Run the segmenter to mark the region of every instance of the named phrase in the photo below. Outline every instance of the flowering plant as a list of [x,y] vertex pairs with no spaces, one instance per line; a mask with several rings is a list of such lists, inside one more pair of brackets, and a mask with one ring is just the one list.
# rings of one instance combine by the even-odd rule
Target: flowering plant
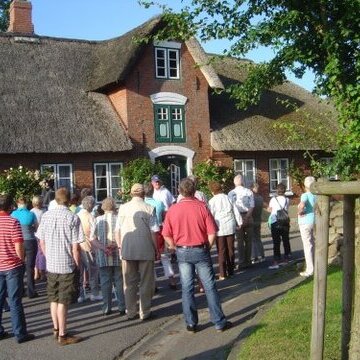
[[208,160],[196,164],[193,169],[193,174],[197,177],[198,183],[198,189],[205,193],[209,199],[212,195],[208,187],[208,186],[211,181],[217,181],[222,185],[224,192],[228,192],[229,190],[233,188],[233,182],[234,172],[233,170],[222,165],[221,161],[216,161],[209,158]]
[[41,174],[39,170],[30,170],[26,168],[21,165],[17,167],[11,168],[0,173],[0,194],[9,194],[15,199],[20,197],[24,197],[29,202],[33,196],[40,194],[46,183],[47,174]]

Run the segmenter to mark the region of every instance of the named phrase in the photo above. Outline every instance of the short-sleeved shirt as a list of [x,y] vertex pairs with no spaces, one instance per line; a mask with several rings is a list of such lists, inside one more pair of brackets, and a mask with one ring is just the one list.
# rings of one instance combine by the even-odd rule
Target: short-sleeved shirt
[[280,196],[276,196],[272,197],[269,203],[269,207],[271,208],[270,221],[269,219],[270,224],[272,224],[276,222],[276,217],[277,211],[282,209],[282,208],[288,211],[289,205],[289,201],[285,196],[281,195]]
[[28,241],[35,240],[35,234],[34,236],[35,229],[34,225],[38,222],[37,221],[35,214],[26,208],[19,208],[12,212],[11,217],[12,217],[18,220],[21,226],[23,235],[24,241]]
[[36,208],[32,208],[30,211],[35,214],[37,225],[39,225],[41,221],[42,216],[45,212],[45,210],[43,209]]
[[117,217],[114,213],[110,212],[105,212],[106,213],[100,216],[95,219],[95,223],[91,231],[90,240],[97,239],[102,245],[107,246],[113,246],[115,251],[110,255],[106,255],[104,251],[97,249],[96,252],[97,265],[100,267],[113,266],[120,266],[120,259],[116,241],[115,237],[116,231],[116,227]]
[[72,253],[72,245],[76,243],[82,243],[85,239],[81,226],[79,217],[71,212],[66,206],[58,205],[55,209],[49,210],[43,215],[36,236],[41,240],[45,242],[47,271],[58,274],[63,274],[72,273],[74,270],[76,265]]
[[252,191],[242,186],[238,186],[234,188],[236,189],[231,190],[228,194],[229,199],[231,203],[236,205],[240,213],[244,213],[248,212],[251,208],[254,208],[254,196]]
[[154,189],[153,198],[160,201],[164,204],[165,208],[165,212],[166,210],[167,212],[170,207],[175,201],[175,199],[171,193],[166,187],[162,186],[161,187],[159,190]]
[[209,208],[214,218],[219,229],[217,233],[218,236],[223,236],[235,234],[236,226],[235,216],[233,211],[233,207],[228,198],[226,194],[221,193],[215,195],[209,201]]
[[2,211],[0,213],[0,271],[7,271],[23,265],[23,262],[18,256],[15,249],[15,243],[23,243],[23,239],[21,227],[18,220],[13,218],[8,214]]
[[303,210],[304,215],[300,216],[298,216],[298,221],[299,225],[308,224],[314,224],[315,222],[315,214],[314,207],[316,199],[316,196],[314,195],[310,192],[306,192],[301,195],[300,201],[304,203],[305,204],[304,211]]
[[83,251],[90,252],[91,250],[90,238],[91,230],[95,221],[95,219],[93,215],[88,211],[83,208],[77,213],[77,215],[80,219],[81,225],[85,236],[85,240],[82,244],[81,242],[81,247]]
[[166,216],[162,233],[163,237],[172,237],[176,246],[194,246],[208,243],[208,235],[216,234],[218,230],[215,220],[210,211],[204,203],[195,198],[184,198],[179,203],[172,206],[169,210]]
[[164,204],[160,201],[153,198],[145,197],[145,202],[155,208],[156,215],[158,223],[160,226],[162,225],[164,216],[165,208]]

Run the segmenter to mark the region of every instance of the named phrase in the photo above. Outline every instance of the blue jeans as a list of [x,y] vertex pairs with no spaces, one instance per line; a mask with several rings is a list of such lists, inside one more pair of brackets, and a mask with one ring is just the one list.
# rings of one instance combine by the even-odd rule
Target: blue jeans
[[184,316],[187,325],[197,325],[198,321],[198,315],[195,297],[195,269],[203,285],[208,304],[211,320],[215,325],[215,329],[221,329],[226,323],[226,319],[221,307],[220,299],[217,290],[215,280],[215,276],[210,255],[209,249],[205,248],[185,248],[177,247],[176,252],[179,268],[182,287],[182,304]]
[[119,311],[125,311],[125,303],[123,287],[123,282],[121,270],[120,265],[116,266],[108,266],[99,268],[100,276],[100,282],[103,299],[103,306],[102,310],[104,314],[105,313],[110,312],[112,307],[112,288],[114,284],[118,308]]
[[23,280],[25,268],[24,266],[20,266],[13,269],[6,271],[0,271],[0,334],[4,333],[4,328],[2,325],[2,318],[4,302],[5,302],[6,290],[7,290],[13,332],[14,335],[18,340],[27,335],[26,323],[25,316],[22,303],[23,287]]

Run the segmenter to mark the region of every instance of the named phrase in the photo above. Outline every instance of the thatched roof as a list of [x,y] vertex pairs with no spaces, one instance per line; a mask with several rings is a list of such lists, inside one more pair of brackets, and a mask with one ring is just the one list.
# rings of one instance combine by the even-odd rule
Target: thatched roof
[[[162,26],[162,19],[160,15],[151,19],[140,26],[121,36],[110,40],[104,41],[98,43],[94,52],[93,67],[93,73],[89,83],[89,89],[95,90],[104,88],[114,84],[120,83],[126,79],[126,77],[141,54],[143,49],[146,44],[136,41],[154,33]],[[191,38],[185,42],[188,49],[195,62],[212,88],[224,88],[216,72],[209,62],[208,57],[199,43],[195,38]]]
[[[234,100],[230,99],[228,94],[224,93],[211,95],[210,101],[211,125],[212,130],[211,139],[212,147],[218,151],[260,151],[283,150],[318,150],[322,148],[320,142],[324,139],[310,140],[304,137],[290,143],[285,141],[286,132],[274,128],[274,123],[285,122],[292,122],[308,128],[316,126],[323,126],[326,131],[335,133],[337,128],[336,115],[333,107],[326,102],[293,83],[287,81],[264,93],[259,104],[251,107],[245,111],[236,109]],[[243,82],[247,74],[246,67],[240,66],[250,62],[228,57],[224,57],[215,60],[212,64],[224,85],[228,85],[235,82]],[[297,109],[286,107],[282,102],[289,102],[296,105]]]
[[141,53],[145,45],[136,40],[149,35],[156,30],[157,27],[161,25],[161,17],[155,17],[136,28],[119,37],[104,41],[98,42],[94,50],[92,62],[93,68],[92,76],[89,82],[89,89],[94,90],[103,88],[113,84],[120,83],[124,80]]
[[15,35],[0,34],[0,153],[68,153],[114,151],[122,151],[131,149],[132,145],[108,99],[105,95],[87,92],[88,85],[92,69],[92,56],[94,43],[83,41],[74,41],[41,37],[20,37]]
[[[132,149],[132,144],[122,125],[118,115],[104,94],[107,88],[121,85],[133,67],[146,45],[134,41],[135,38],[142,38],[153,33],[161,23],[161,17],[156,17],[120,37],[104,41],[90,41],[33,36],[26,36],[10,33],[0,33],[0,153],[67,153],[123,151]],[[194,40],[188,40],[187,45],[195,61],[206,63],[207,59],[199,43]],[[210,65],[199,67],[213,88],[223,87],[220,80]]]

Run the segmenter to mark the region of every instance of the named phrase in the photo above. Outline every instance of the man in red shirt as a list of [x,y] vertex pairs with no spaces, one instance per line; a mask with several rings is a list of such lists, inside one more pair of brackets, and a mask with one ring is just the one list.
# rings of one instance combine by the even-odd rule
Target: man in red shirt
[[7,292],[10,305],[11,317],[13,333],[18,343],[22,343],[34,339],[35,335],[27,333],[25,317],[22,302],[24,269],[24,249],[22,231],[18,220],[10,217],[9,213],[12,209],[13,199],[7,195],[0,195],[0,340],[5,338],[9,335],[1,324],[2,322],[2,315],[5,298]]
[[178,262],[182,287],[182,301],[183,311],[188,331],[193,332],[197,331],[198,317],[194,292],[195,270],[200,278],[206,294],[211,320],[214,324],[217,331],[224,331],[231,327],[231,322],[227,321],[222,309],[215,282],[215,277],[210,254],[210,249],[215,241],[216,237],[217,227],[213,217],[205,204],[194,197],[196,189],[194,182],[190,179],[186,178],[180,181],[179,192],[183,197],[178,204],[172,206],[167,213],[163,229],[163,235],[170,249],[176,249],[176,253]]

